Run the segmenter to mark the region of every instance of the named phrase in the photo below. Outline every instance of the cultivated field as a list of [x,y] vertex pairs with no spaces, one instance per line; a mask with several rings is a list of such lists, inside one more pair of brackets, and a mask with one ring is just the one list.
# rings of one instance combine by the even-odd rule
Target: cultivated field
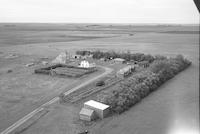
[[[164,133],[169,134],[173,133],[175,127],[180,127],[198,129],[199,123],[198,121],[199,117],[198,113],[199,99],[199,36],[198,32],[199,28],[196,26],[169,26],[165,25],[151,26],[112,25],[110,24],[98,25],[84,24],[0,24],[0,132],[40,104],[53,96],[58,94],[64,90],[74,86],[79,80],[51,77],[32,74],[34,67],[25,67],[26,64],[34,61],[40,63],[40,57],[47,57],[51,59],[60,53],[61,51],[66,50],[73,52],[78,49],[87,49],[115,50],[117,51],[128,50],[132,52],[139,52],[153,54],[160,54],[169,56],[173,56],[177,54],[182,54],[192,61],[192,66],[172,79],[162,86],[158,90],[147,97],[128,111],[119,116],[110,117],[102,121],[98,121],[92,124],[86,124],[86,126],[78,121],[77,115],[80,109],[81,104],[67,104],[63,105],[59,104],[55,104],[51,107],[49,112],[34,124],[22,133],[35,134],[35,133],[50,134],[59,134],[66,133],[73,134],[83,129],[87,129],[96,134],[125,134],[129,133],[140,134],[157,134]],[[19,56],[16,58],[6,59],[5,57],[13,53]],[[14,71],[7,74],[7,69],[11,69]],[[113,68],[117,68],[110,65],[104,65]]]

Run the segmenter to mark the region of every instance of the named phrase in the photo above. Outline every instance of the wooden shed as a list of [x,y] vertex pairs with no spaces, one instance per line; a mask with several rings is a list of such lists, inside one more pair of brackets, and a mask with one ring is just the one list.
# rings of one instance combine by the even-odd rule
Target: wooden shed
[[90,121],[94,120],[95,118],[95,114],[94,110],[89,109],[85,108],[82,108],[79,114],[81,120]]
[[84,103],[84,108],[90,109],[95,111],[95,115],[98,117],[102,119],[104,118],[109,114],[110,106],[104,104],[93,100],[91,100]]

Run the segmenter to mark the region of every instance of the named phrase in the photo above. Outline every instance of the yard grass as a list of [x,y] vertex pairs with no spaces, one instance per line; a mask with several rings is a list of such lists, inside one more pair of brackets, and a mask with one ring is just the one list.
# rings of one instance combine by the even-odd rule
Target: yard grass
[[[21,66],[23,62],[17,59],[11,59],[6,61],[2,60],[4,56],[12,53],[16,53],[25,55],[44,56],[48,56],[52,58],[58,55],[62,50],[69,50],[71,51],[83,49],[94,50],[110,50],[123,51],[140,52],[153,55],[160,54],[167,56],[173,56],[177,54],[182,54],[192,61],[192,66],[169,81],[158,90],[147,97],[128,111],[118,116],[110,117],[102,121],[98,121],[90,126],[79,123],[78,114],[83,100],[77,104],[55,104],[51,110],[36,123],[23,132],[24,134],[29,133],[53,134],[58,133],[67,133],[72,134],[77,133],[82,130],[88,129],[91,133],[100,134],[142,133],[154,134],[157,133],[164,133],[173,125],[175,120],[180,124],[185,123],[187,126],[198,127],[199,86],[199,35],[195,32],[195,34],[189,31],[194,31],[198,31],[198,26],[132,26],[104,25],[90,26],[90,24],[69,24],[65,25],[43,24],[16,24],[15,28],[11,27],[5,27],[4,24],[0,24],[1,51],[0,64],[0,81],[2,82],[0,88],[1,95],[0,100],[1,113],[0,122],[0,132],[21,117],[30,112],[29,106],[38,100],[37,95],[42,91],[54,94],[58,92],[57,88],[49,88],[48,85],[61,84],[66,81],[59,82],[54,80],[57,78],[50,78],[45,76],[33,75],[29,71],[33,68],[23,68],[24,70],[18,70]],[[100,38],[83,40],[73,41],[69,38],[67,42],[54,42],[61,39],[69,37],[63,35],[89,36],[108,37],[110,38]],[[31,95],[33,91],[39,92],[33,98],[26,100],[28,97],[21,95],[29,93]],[[106,63],[101,63],[102,65],[119,68],[117,66]],[[39,80],[43,82],[43,88],[37,88]],[[13,73],[4,73],[9,69],[13,69]],[[5,102],[7,98],[12,98],[9,104]],[[31,85],[36,88],[27,88],[27,84]],[[169,31],[183,31],[175,34]],[[23,98],[29,103],[24,105]],[[50,41],[47,40],[53,36],[56,37]],[[37,42],[37,44],[29,44],[29,38],[30,42]],[[89,99],[95,99],[95,95],[88,98]],[[21,72],[27,76],[23,78]],[[9,109],[3,111],[2,107]],[[23,111],[17,111],[17,109],[23,109]],[[29,64],[31,57],[27,61]],[[44,37],[44,41],[40,38]],[[128,35],[133,33],[133,36]]]

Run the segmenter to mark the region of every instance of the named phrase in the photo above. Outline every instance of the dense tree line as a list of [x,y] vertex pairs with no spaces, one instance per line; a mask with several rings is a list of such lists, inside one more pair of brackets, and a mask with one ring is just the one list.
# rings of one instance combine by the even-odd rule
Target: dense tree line
[[130,60],[139,61],[148,61],[149,63],[153,62],[155,58],[156,58],[158,57],[153,57],[152,55],[140,53],[130,53],[129,51],[121,53],[120,53],[113,51],[109,51],[105,52],[97,50],[98,51],[91,51],[79,50],[81,51],[76,51],[76,55],[77,54],[84,56],[87,55],[92,54],[94,59],[99,59],[104,58],[108,59],[121,58],[125,59],[127,61],[132,61]]
[[91,53],[91,51],[83,50],[79,50],[75,52],[77,53],[75,54],[83,56],[88,55],[92,54]]
[[165,82],[173,77],[177,74],[191,65],[191,62],[184,58],[180,55],[179,55],[174,58],[167,58],[162,56],[158,56],[150,66],[147,70],[138,73],[126,79],[120,83],[118,88],[111,90],[105,91],[101,93],[97,96],[97,101],[110,105],[114,113],[121,113],[127,110],[132,106],[150,93],[157,89],[157,88]]

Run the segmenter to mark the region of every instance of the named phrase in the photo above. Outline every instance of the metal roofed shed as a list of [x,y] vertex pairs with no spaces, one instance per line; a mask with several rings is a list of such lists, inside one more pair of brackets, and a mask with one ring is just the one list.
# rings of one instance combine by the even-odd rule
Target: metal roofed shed
[[103,119],[104,118],[109,114],[110,106],[104,104],[93,100],[91,100],[84,103],[84,108],[90,109],[95,111],[95,113],[99,118]]
[[125,63],[127,61],[124,59],[120,58],[116,58],[112,60],[114,60],[114,62],[122,63]]
[[79,114],[81,120],[90,121],[94,120],[95,118],[95,114],[94,110],[83,108],[82,108]]

